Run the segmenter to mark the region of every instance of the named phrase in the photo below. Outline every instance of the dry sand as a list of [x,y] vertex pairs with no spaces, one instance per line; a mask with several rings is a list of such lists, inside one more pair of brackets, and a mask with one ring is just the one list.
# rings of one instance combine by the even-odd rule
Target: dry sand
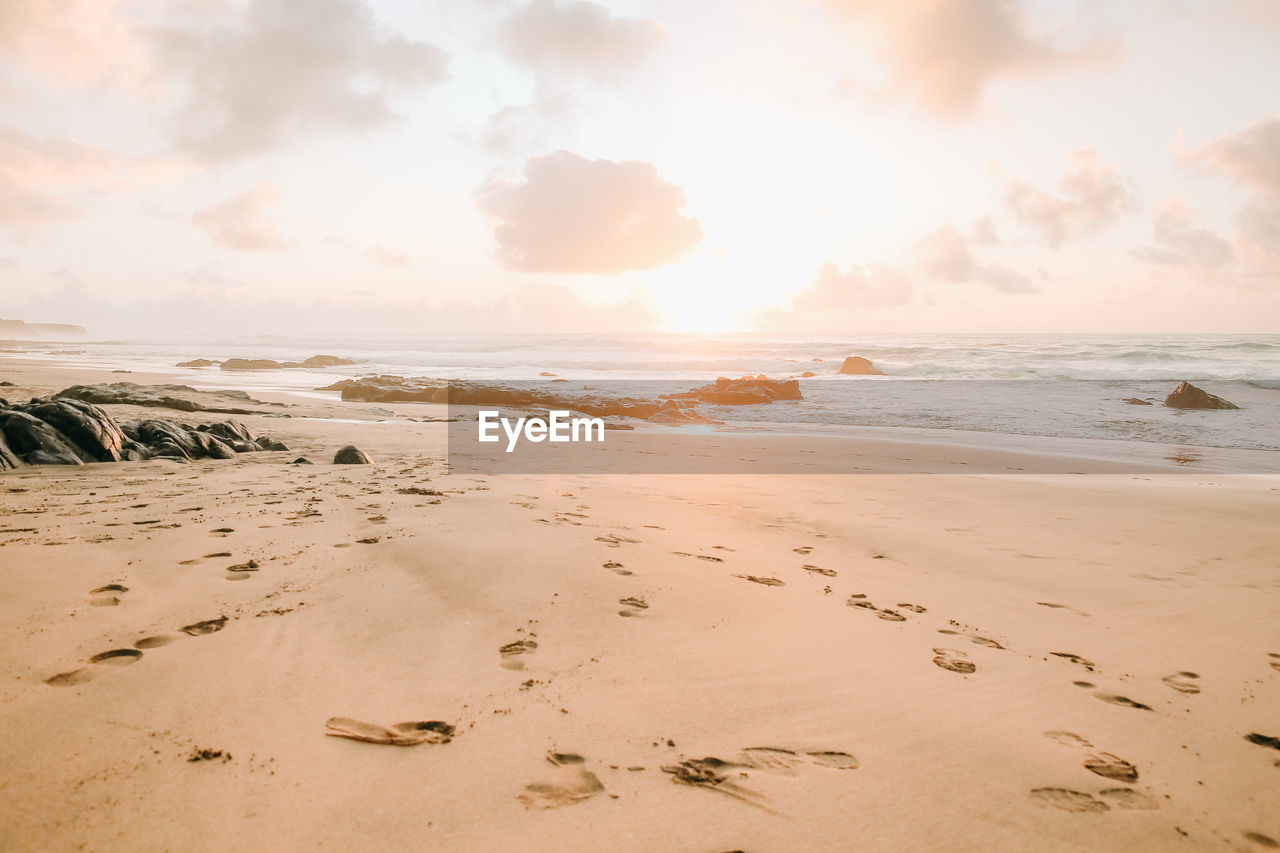
[[[1280,742],[1250,742],[1280,731],[1280,478],[1204,474],[959,476],[446,476],[442,424],[346,422],[376,417],[375,407],[315,402],[288,411],[343,419],[241,418],[294,449],[227,460],[29,468],[0,476],[0,848],[7,850],[806,850],[1260,850],[1280,839]],[[11,400],[85,381],[169,379],[63,370],[9,359],[1,365]],[[351,441],[372,454],[377,466],[330,466],[333,450]],[[438,415],[434,406],[403,406],[400,414]],[[320,464],[286,465],[300,454]]]

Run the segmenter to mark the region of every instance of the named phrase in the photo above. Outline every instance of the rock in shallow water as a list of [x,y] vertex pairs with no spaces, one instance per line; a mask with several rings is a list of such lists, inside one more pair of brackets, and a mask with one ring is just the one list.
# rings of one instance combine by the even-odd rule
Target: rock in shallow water
[[1238,406],[1220,397],[1211,394],[1183,380],[1177,388],[1166,397],[1165,406],[1173,408],[1185,409],[1236,410]]
[[373,460],[364,452],[353,445],[347,445],[339,450],[334,458],[334,464],[373,464]]

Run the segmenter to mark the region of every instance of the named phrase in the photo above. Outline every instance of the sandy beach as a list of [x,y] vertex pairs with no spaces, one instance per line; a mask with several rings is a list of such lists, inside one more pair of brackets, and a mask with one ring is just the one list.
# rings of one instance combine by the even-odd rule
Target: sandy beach
[[[1280,695],[1279,481],[1274,477],[1191,473],[809,476],[448,475],[439,406],[403,404],[389,420],[364,405],[279,397],[290,417],[242,416],[246,426],[286,442],[291,450],[184,464],[168,461],[21,468],[0,476],[1,729],[0,844],[5,850],[420,849],[461,850],[1253,850],[1277,845]],[[6,359],[7,398],[49,393],[76,381],[171,381]],[[375,466],[332,466],[333,451],[350,442],[370,453]]]

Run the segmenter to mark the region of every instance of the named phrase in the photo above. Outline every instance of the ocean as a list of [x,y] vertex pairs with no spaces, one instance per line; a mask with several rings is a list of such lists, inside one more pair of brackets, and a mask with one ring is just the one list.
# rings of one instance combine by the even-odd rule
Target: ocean
[[[776,379],[814,372],[802,381],[804,400],[763,406],[709,407],[708,412],[734,428],[768,430],[863,428],[966,432],[1148,442],[1175,445],[1280,450],[1280,335],[787,335],[459,335],[431,333],[413,337],[357,338],[219,337],[62,343],[6,343],[5,351],[96,367],[171,371],[178,362],[196,358],[252,357],[287,361],[322,353],[352,358],[358,363],[338,368],[244,373],[206,369],[183,372],[190,386],[274,390],[306,395],[338,378],[374,374],[482,381],[539,380],[545,372],[571,381],[560,388],[632,394],[686,389],[719,377],[764,374]],[[1177,411],[1158,404],[1183,379],[1242,406],[1239,411]],[[887,375],[872,377],[838,375],[839,366],[847,355],[865,356]],[[1124,404],[1129,397],[1155,401],[1151,406]]]

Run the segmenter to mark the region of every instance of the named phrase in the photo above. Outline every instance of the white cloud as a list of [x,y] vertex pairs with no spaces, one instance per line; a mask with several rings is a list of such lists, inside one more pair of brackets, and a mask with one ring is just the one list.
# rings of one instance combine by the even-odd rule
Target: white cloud
[[661,179],[654,164],[634,161],[589,160],[563,149],[547,156],[529,158],[524,165],[524,183],[494,177],[480,189],[478,207],[498,223],[494,231],[500,262],[508,268],[530,272],[592,273],[603,274],[650,269],[674,262],[701,240],[703,232],[697,220],[683,215],[684,189]]

